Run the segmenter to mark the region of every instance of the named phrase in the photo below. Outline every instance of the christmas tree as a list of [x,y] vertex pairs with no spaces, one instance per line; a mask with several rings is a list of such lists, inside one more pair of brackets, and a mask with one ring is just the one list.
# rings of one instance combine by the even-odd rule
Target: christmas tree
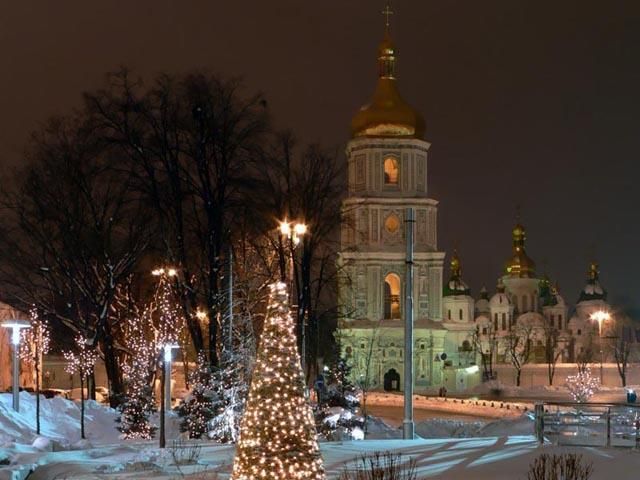
[[211,421],[214,417],[216,412],[214,403],[215,387],[213,383],[213,375],[208,361],[202,351],[198,356],[196,369],[190,375],[190,381],[192,389],[188,397],[182,402],[178,408],[178,413],[182,418],[180,429],[183,432],[188,432],[190,438],[201,438],[202,435],[208,434],[211,429]]
[[343,359],[339,359],[333,368],[327,369],[323,378],[324,382],[316,382],[316,394],[318,400],[314,410],[317,431],[325,438],[330,441],[348,439],[363,439],[364,418],[358,415],[357,411],[360,404],[358,396],[358,390],[351,380],[351,366]]
[[290,315],[285,283],[279,282],[271,285],[268,309],[246,408],[241,424],[240,434],[231,480],[278,479],[324,479],[325,475],[317,441],[317,437],[311,408],[304,396],[304,379],[294,333],[294,323]]
[[124,401],[120,407],[121,415],[118,420],[120,424],[117,428],[123,434],[122,437],[126,439],[152,439],[156,430],[156,426],[151,423],[149,419],[150,414],[156,410],[152,389],[148,382],[147,376],[143,369],[138,369],[127,379],[127,395]]

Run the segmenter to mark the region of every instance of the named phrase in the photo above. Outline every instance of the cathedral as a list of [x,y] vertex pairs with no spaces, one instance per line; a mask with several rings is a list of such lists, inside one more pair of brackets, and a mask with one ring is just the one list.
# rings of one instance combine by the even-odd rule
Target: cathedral
[[[414,332],[414,387],[417,392],[440,386],[461,391],[493,376],[487,364],[507,363],[509,347],[529,350],[528,363],[544,362],[546,332],[554,331],[554,350],[559,362],[573,362],[585,350],[593,335],[594,322],[590,318],[595,311],[608,310],[605,291],[600,284],[597,264],[591,264],[587,282],[570,318],[569,307],[546,276],[537,277],[534,262],[526,253],[526,229],[519,223],[512,229],[513,249],[492,295],[483,289],[475,300],[463,278],[461,260],[455,252],[450,256],[448,280],[443,283],[445,252],[438,249],[437,224],[438,201],[429,197],[427,180],[430,142],[425,141],[425,122],[422,116],[403,99],[398,89],[396,72],[397,50],[391,38],[388,23],[377,53],[378,79],[371,101],[357,112],[351,122],[351,138],[346,147],[348,167],[348,194],[342,205],[343,222],[339,259],[339,295],[342,312],[336,335],[343,356],[351,361],[353,378],[366,389],[403,390],[404,336],[404,291],[407,208],[414,210],[413,304]],[[515,331],[527,333],[519,348],[512,343]]]

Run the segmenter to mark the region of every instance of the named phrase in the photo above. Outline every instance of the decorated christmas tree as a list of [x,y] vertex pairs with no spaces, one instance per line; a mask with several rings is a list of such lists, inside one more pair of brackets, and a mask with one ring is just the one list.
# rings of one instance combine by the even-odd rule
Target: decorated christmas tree
[[189,433],[189,438],[200,438],[204,435],[207,435],[211,429],[211,422],[216,413],[215,404],[215,386],[213,382],[213,375],[208,360],[202,352],[198,354],[196,369],[190,375],[190,383],[192,387],[191,391],[178,408],[178,413],[182,418],[180,426],[180,431]]
[[316,381],[316,390],[317,402],[314,408],[314,414],[318,433],[326,439],[331,441],[347,439],[363,439],[364,418],[358,414],[358,408],[360,404],[358,396],[359,392],[355,385],[351,381],[351,366],[343,359],[339,359],[332,369],[326,369],[325,373],[320,381]]
[[150,421],[149,417],[156,409],[152,390],[147,378],[146,373],[143,369],[138,369],[127,379],[127,395],[124,401],[120,407],[121,415],[118,420],[120,424],[117,428],[122,432],[122,437],[126,439],[152,439],[157,428]]
[[304,379],[294,333],[294,323],[290,315],[285,283],[279,282],[271,285],[269,304],[246,408],[241,424],[240,436],[233,465],[232,480],[277,479],[310,479],[319,480],[325,478],[324,469],[318,446],[312,411],[304,395]]

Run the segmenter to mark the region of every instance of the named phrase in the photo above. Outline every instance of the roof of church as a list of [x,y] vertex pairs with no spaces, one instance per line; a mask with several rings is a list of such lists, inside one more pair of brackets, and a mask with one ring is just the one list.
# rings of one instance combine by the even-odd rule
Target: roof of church
[[388,15],[392,13],[387,7],[385,12],[387,19],[384,37],[378,49],[378,66],[379,72],[377,84],[371,102],[363,106],[354,116],[351,122],[351,133],[353,138],[362,137],[424,138],[425,124],[423,117],[402,98],[398,90],[397,85],[395,66],[397,55],[397,51],[389,33],[389,26]]
[[602,300],[606,301],[607,297],[607,292],[600,283],[599,276],[598,263],[592,262],[589,269],[587,282],[580,293],[578,303],[585,301],[596,300]]
[[506,274],[512,277],[529,278],[535,278],[535,263],[527,254],[525,249],[526,235],[526,230],[519,222],[514,228],[512,232],[513,240],[512,254],[505,264],[505,270]]
[[470,287],[462,280],[461,263],[456,251],[454,251],[450,263],[451,275],[449,281],[444,285],[443,292],[443,296],[470,295]]

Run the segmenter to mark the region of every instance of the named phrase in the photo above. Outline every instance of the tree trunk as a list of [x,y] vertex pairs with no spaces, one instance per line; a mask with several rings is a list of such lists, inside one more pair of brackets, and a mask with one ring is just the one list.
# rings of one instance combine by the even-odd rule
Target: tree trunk
[[106,369],[109,393],[109,403],[112,408],[116,408],[119,404],[122,396],[124,392],[123,387],[119,362],[113,344],[113,338],[110,331],[109,326],[105,324],[103,328],[104,332],[102,340],[102,348],[104,353],[105,371]]
[[518,369],[516,371],[516,386],[518,386],[519,388],[521,381],[521,371],[522,370]]

